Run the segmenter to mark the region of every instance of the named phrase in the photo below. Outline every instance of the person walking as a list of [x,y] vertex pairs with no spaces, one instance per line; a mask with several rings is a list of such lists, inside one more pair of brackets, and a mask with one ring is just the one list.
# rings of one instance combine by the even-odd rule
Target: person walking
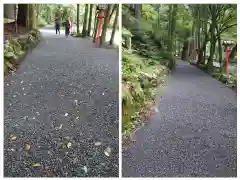
[[68,36],[69,35],[70,25],[69,19],[67,19],[65,23],[65,36]]
[[56,34],[59,34],[60,36],[60,20],[58,19],[56,19],[55,24]]

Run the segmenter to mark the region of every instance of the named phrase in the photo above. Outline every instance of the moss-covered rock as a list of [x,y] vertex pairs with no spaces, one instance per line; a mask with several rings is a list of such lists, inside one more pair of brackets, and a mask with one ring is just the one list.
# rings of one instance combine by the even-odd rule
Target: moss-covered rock
[[233,74],[229,74],[217,72],[213,73],[212,72],[212,77],[213,77],[218,80],[225,84],[229,87],[232,88],[236,88],[237,86],[237,76]]
[[29,48],[33,47],[40,41],[41,37],[41,35],[39,31],[37,30],[31,30],[27,35],[23,35],[17,38],[12,39],[4,42],[4,72],[6,73],[15,69],[16,65],[18,65],[22,59],[22,58],[27,52]]

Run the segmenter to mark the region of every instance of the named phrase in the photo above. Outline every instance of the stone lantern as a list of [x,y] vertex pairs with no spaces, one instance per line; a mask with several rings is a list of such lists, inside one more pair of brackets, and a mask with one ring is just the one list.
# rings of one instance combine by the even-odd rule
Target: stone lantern
[[226,50],[228,49],[232,49],[230,48],[234,45],[234,41],[229,41],[231,40],[228,41],[224,40],[222,44],[224,47],[224,52],[228,51]]
[[107,9],[108,5],[106,4],[98,4],[97,6],[98,14],[99,18],[100,16],[104,16],[104,11]]

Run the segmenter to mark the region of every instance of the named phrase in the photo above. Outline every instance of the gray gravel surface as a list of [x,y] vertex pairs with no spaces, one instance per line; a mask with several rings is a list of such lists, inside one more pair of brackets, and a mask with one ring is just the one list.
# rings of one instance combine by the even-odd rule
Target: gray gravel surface
[[169,78],[165,93],[157,100],[159,105],[159,112],[154,113],[151,117],[148,124],[137,131],[134,136],[133,142],[126,147],[123,152],[123,176],[126,177],[186,177],[237,177],[237,98],[236,93],[219,82],[193,66],[185,64],[177,65],[176,72]]
[[62,35],[55,35],[54,30],[48,29],[42,29],[43,41],[28,55],[14,75],[9,75],[5,77],[4,88],[4,132],[5,136],[4,151],[4,175],[14,177],[37,177],[41,176],[62,177],[70,177],[74,176],[83,177],[118,177],[118,65],[119,63],[118,52],[114,50],[94,48],[94,44],[89,40],[70,37],[67,38]]

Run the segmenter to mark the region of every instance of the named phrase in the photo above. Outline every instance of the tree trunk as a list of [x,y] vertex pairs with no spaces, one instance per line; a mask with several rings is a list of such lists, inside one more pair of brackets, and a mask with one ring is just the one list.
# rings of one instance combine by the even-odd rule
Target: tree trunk
[[79,27],[80,29],[79,24],[80,26],[79,21],[79,10],[80,6],[81,5],[77,4],[77,34],[78,36],[80,34],[80,30]]
[[110,21],[118,6],[117,5],[113,5],[113,7],[110,15],[109,20]]
[[102,30],[101,36],[100,39],[100,45],[102,45],[105,41],[107,32],[108,24],[109,24],[110,12],[112,8],[113,5],[108,5],[108,7],[106,11],[105,12],[105,16],[103,25]]
[[222,56],[222,52],[223,50],[222,49],[221,38],[218,25],[216,25],[217,34],[218,38],[217,36],[218,46],[219,59],[220,69],[221,73],[223,71],[223,67],[224,67],[222,63],[223,57]]
[[25,26],[23,27],[27,27],[28,20],[27,16],[28,18],[28,5],[26,4],[18,4],[18,10],[17,21],[18,25]]
[[172,41],[171,43],[172,39],[171,35],[172,29],[171,31],[172,26],[171,28],[172,22],[172,8],[173,10],[172,6],[174,6],[170,4],[169,7],[169,13],[168,28],[168,42],[167,51],[170,52],[172,51]]
[[85,7],[84,20],[82,31],[82,37],[85,37],[87,34],[87,27],[88,13],[88,4],[86,4]]
[[116,13],[114,22],[112,32],[110,41],[110,45],[112,45],[114,41],[115,34],[117,27],[118,21],[119,7],[118,5],[115,5],[117,9],[116,8]]
[[[201,24],[200,13],[200,9],[199,8],[201,7],[198,7],[197,11],[198,15],[197,25],[198,23],[197,28],[197,46],[198,52],[199,54],[199,50],[201,46],[201,31],[200,33],[201,28]],[[198,60],[198,56],[199,58],[198,53],[196,59],[197,57],[197,62]]]
[[89,17],[88,26],[88,30],[87,35],[90,36],[91,30],[92,20],[92,16],[93,4],[90,4],[90,10]]
[[217,26],[216,21],[216,5],[212,4],[213,5],[208,5],[212,7],[211,9],[212,13],[211,11],[212,16],[211,31],[211,39],[210,54],[207,65],[207,69],[210,74],[213,70],[213,59],[215,51],[216,41],[216,36],[215,34],[216,24]]
[[34,15],[35,17],[34,10],[34,4],[28,4],[28,29],[30,30],[34,29]]
[[15,4],[15,23],[14,21],[15,25],[15,31],[17,34],[18,30],[17,18],[18,16],[18,4]]
[[173,46],[174,40],[173,42],[173,37],[175,33],[176,21],[177,8],[177,4],[173,4],[175,5],[169,5],[169,23],[168,32],[169,36],[168,51],[171,54],[169,66],[170,69],[174,69],[175,67],[175,60],[173,54]]
[[40,4],[35,4],[35,9],[36,17],[35,22],[36,20],[36,27],[38,27],[39,18],[40,8]]
[[230,61],[236,56],[237,50],[237,44],[235,44],[234,47],[233,47],[231,52],[229,56],[229,61]]
[[211,26],[208,31],[207,29],[207,22],[205,22],[204,26],[205,38],[203,42],[202,47],[199,49],[198,62],[197,64],[199,65],[200,64],[205,64],[206,54],[206,46],[209,40],[209,35],[211,32]]
[[97,31],[99,24],[99,20],[97,16],[97,15],[96,13],[95,20],[95,25],[93,35],[93,42],[97,41],[96,40]]

